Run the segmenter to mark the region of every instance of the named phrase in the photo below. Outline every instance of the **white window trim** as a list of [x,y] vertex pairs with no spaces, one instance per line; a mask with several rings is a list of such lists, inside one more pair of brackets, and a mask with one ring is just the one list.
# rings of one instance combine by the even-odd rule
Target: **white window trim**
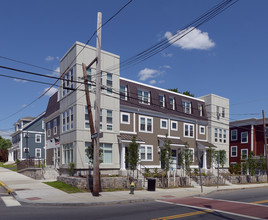
[[[237,141],[238,139],[238,132],[236,128],[235,130],[231,130],[231,141]],[[236,139],[233,139],[233,137],[232,132],[236,132]]]
[[[168,129],[168,120],[164,119],[160,119],[160,128],[163,129]],[[167,122],[166,123],[166,127],[163,127],[162,124],[163,121]]]
[[[174,131],[178,131],[178,122],[177,121],[173,121],[171,120],[170,126],[172,127],[170,129]],[[175,130],[172,126],[172,123],[175,123],[176,124],[176,128]]]
[[[37,158],[41,158],[42,156],[42,152],[41,148],[35,148],[35,157]],[[39,151],[40,149],[40,157],[37,157],[37,151]]]
[[[182,100],[183,113],[190,114],[192,114],[192,103],[191,102],[186,100]],[[189,106],[189,112],[187,112],[187,107],[185,106],[183,106],[183,102],[191,104]]]
[[[124,124],[130,124],[130,113],[121,112],[121,123]],[[123,120],[123,116],[126,115],[128,116],[128,122],[124,122]]]
[[57,134],[57,126],[53,127],[53,133],[54,135]]
[[[199,126],[199,133],[203,135],[205,135],[206,132],[205,129],[206,131],[205,127],[206,126]],[[204,132],[201,132],[202,127],[204,130]]]
[[[184,123],[184,128],[183,133],[184,137],[193,138],[194,138],[194,124],[186,123]],[[185,126],[188,125],[189,127],[189,135],[185,135]],[[193,136],[190,136],[190,126],[193,126]]]
[[169,102],[170,104],[170,99],[172,99],[172,107],[171,105],[172,108],[170,109],[175,110],[175,98],[173,97],[169,97]]
[[51,129],[48,129],[47,132],[47,136],[50,137],[51,135]]
[[[41,143],[42,142],[42,138],[41,140],[42,137],[41,134],[35,134],[35,143]],[[40,137],[40,141],[37,141],[38,138],[36,137]]]
[[[244,160],[244,159],[248,159],[248,149],[241,149],[241,157],[240,158]],[[243,155],[242,152],[243,151],[246,150],[247,151],[246,158],[242,158]]]
[[[153,161],[153,145],[140,145],[140,149],[141,147],[145,147],[145,159],[141,159],[141,151],[139,148],[139,154],[141,161]],[[148,147],[152,149],[151,151],[152,157],[152,159],[148,159],[147,156],[147,151],[148,153],[147,149]]]
[[[166,107],[165,104],[165,95],[159,94],[159,104],[161,108],[165,108]],[[160,98],[161,95],[163,98],[163,105],[161,105]]]
[[[139,100],[139,94],[138,96],[138,100],[140,104],[150,105],[150,95],[151,97],[150,91],[139,89],[138,90],[138,94],[140,90],[142,93],[141,100]],[[145,97],[144,94],[146,92],[148,92],[148,103],[145,103],[144,98]]]
[[[248,132],[241,132],[241,144],[242,143],[248,143]],[[243,135],[242,134],[245,133],[247,134],[247,140],[244,142],[242,140],[243,136],[242,138]]]
[[[139,116],[139,132],[149,133],[153,133],[153,118],[151,117],[140,115]],[[140,131],[140,126],[141,118],[145,118],[145,131],[141,130]],[[152,125],[152,130],[151,131],[147,131],[147,119],[151,119]]]
[[[114,115],[113,110],[109,109],[107,109],[106,112],[106,131],[109,132],[113,132],[114,126],[113,125],[114,119]],[[112,123],[108,123],[107,121],[108,115],[108,111],[111,111],[112,112],[112,116],[108,116],[112,118]],[[108,128],[108,126],[111,126],[112,128],[110,131]]]
[[[121,100],[126,100],[127,101],[128,99],[127,99],[127,86],[126,85],[122,85],[123,86],[126,88],[124,89],[124,99],[121,98],[121,96],[120,97]],[[121,95],[121,88],[120,88],[120,95]],[[121,86],[121,85],[120,85]]]
[[[237,150],[237,146],[231,146],[231,150],[230,148],[231,152],[230,153],[231,155],[229,156],[233,157],[237,157]],[[236,155],[233,156],[232,153],[232,148],[235,148],[236,150],[235,149]]]

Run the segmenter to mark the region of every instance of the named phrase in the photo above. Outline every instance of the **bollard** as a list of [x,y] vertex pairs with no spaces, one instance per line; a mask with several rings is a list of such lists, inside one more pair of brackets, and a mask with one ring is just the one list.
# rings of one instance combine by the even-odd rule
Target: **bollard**
[[131,182],[130,187],[130,194],[134,194],[134,182]]

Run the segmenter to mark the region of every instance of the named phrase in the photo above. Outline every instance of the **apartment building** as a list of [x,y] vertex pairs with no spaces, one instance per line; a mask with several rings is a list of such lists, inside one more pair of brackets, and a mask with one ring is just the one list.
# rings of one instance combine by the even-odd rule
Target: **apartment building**
[[[60,115],[60,153],[61,157],[60,164],[60,168],[67,168],[70,162],[74,162],[76,169],[84,169],[88,168],[88,159],[86,155],[87,148],[91,143],[91,137],[88,114],[86,104],[85,92],[82,67],[82,63],[89,65],[96,57],[96,48],[77,42],[67,51],[67,52],[60,61],[60,73],[63,74],[66,69],[59,91]],[[119,133],[119,92],[114,92],[115,89],[119,88],[119,56],[113,54],[105,51],[101,51],[101,66],[102,70],[101,75],[102,82],[101,101],[101,122],[100,126],[103,136],[100,140],[100,145],[103,151],[103,161],[99,167],[103,170],[120,170],[118,141],[117,137]],[[86,71],[89,82],[88,87],[90,91],[90,96],[94,121],[95,112],[94,108],[95,94],[96,64]]]
[[186,141],[193,154],[192,163],[192,168],[198,168],[197,148],[199,151],[202,162],[201,166],[206,169],[206,149],[211,145],[208,141],[207,137],[208,125],[206,109],[204,100],[199,99],[163,89],[141,83],[126,79],[121,77],[120,80],[120,139],[121,169],[126,169],[128,166],[125,159],[128,145],[131,140],[132,136],[135,136],[139,145],[139,150],[142,167],[151,168],[161,168],[160,153],[166,138],[170,141],[172,150],[173,169],[179,168],[179,153],[185,146]]
[[225,150],[226,152],[226,162],[225,167],[228,168],[229,166],[229,99],[213,94],[209,94],[198,98],[200,98],[206,102],[205,106],[207,114],[208,122],[208,141],[214,145],[215,147],[216,145],[217,150]]
[[[246,119],[234,121],[230,122],[230,164],[241,164],[241,160],[247,159],[250,152],[253,152],[256,156],[265,155],[264,133],[263,124],[263,119],[249,118],[251,119]],[[268,119],[266,118],[265,123],[268,124]]]

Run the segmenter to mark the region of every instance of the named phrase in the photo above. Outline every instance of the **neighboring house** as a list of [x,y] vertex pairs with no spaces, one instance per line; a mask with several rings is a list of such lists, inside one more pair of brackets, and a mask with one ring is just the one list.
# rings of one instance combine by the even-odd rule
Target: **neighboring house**
[[57,168],[58,168],[59,164],[60,154],[60,112],[59,114],[60,107],[58,99],[58,92],[55,92],[49,99],[49,100],[44,118],[46,135],[46,166],[51,166]]
[[214,94],[211,94],[200,97],[199,98],[205,101],[208,120],[208,141],[218,148],[215,150],[225,150],[226,152],[226,160],[225,167],[228,168],[229,166],[229,99]]
[[[67,67],[68,69],[63,77],[59,91],[60,113],[60,138],[61,154],[60,168],[67,168],[71,162],[75,162],[75,169],[88,169],[88,158],[86,155],[86,151],[91,142],[91,137],[88,114],[86,106],[86,100],[82,67],[82,63],[89,65],[96,56],[96,48],[76,42],[63,57],[60,61],[60,71],[61,75]],[[100,145],[103,150],[103,162],[99,165],[102,170],[120,170],[118,141],[117,137],[119,134],[119,94],[113,92],[113,89],[119,89],[119,56],[101,50],[102,85],[101,100],[101,122],[100,126],[103,136],[100,140]],[[90,96],[94,122],[95,114],[94,108],[95,96],[95,84],[91,82],[96,80],[96,62],[87,72],[89,83]]]
[[139,151],[142,167],[151,168],[161,168],[160,153],[166,138],[170,141],[172,152],[172,165],[173,169],[179,168],[179,154],[185,146],[186,141],[193,155],[191,168],[198,168],[198,157],[197,149],[199,149],[201,160],[201,167],[207,169],[206,149],[211,145],[207,139],[207,123],[208,125],[205,103],[203,100],[195,98],[174,92],[141,83],[126,79],[120,77],[120,135],[121,169],[129,168],[125,156],[127,153],[127,148],[132,136],[136,136],[137,141],[139,144]]
[[[241,164],[243,160],[247,159],[250,152],[253,152],[256,156],[265,155],[264,133],[263,124],[263,119],[249,118],[251,119],[246,119],[234,121],[230,122],[230,164]],[[268,123],[268,119],[266,117],[266,124]],[[267,131],[267,126],[266,129]]]
[[45,112],[35,118],[31,117],[26,117],[18,120],[18,122],[14,124],[15,128],[15,133],[11,134],[12,142],[12,146],[9,150],[9,161],[23,160],[27,158],[45,159],[45,149],[44,151],[45,144],[45,140],[44,125],[43,121]]

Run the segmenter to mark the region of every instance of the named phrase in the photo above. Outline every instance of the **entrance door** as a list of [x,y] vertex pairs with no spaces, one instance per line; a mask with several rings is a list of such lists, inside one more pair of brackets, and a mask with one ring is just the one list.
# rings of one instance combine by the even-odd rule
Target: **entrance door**
[[124,157],[125,161],[125,169],[129,169],[129,162],[128,158],[129,154],[128,147],[125,147],[125,159]]

